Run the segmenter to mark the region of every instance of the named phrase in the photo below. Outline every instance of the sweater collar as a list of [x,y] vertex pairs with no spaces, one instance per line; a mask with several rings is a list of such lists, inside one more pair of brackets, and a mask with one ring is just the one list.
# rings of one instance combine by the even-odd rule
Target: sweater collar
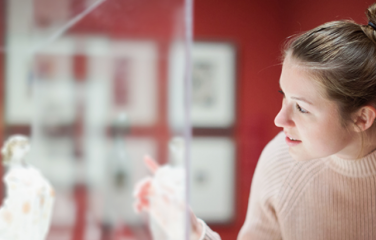
[[337,172],[342,174],[345,175],[353,177],[365,177],[372,176],[376,175],[376,151],[371,152],[371,153],[360,159],[352,160],[343,159],[338,157],[334,155],[330,156],[329,159],[324,159],[324,160],[329,166],[331,168]]

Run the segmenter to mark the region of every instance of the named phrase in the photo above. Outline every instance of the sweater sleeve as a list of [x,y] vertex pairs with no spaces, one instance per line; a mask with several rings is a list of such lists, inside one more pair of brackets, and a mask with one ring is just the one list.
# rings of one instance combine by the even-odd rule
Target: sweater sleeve
[[[285,178],[286,174],[293,165],[295,161],[293,160],[288,152],[288,148],[284,140],[284,135],[281,131],[264,149],[257,164],[252,183],[246,220],[238,236],[238,240],[278,240],[282,239],[281,231],[278,220],[278,195]],[[200,240],[219,240],[221,239],[219,235],[211,230],[202,220],[199,221],[202,222],[204,230]]]
[[210,229],[205,223],[205,222],[200,219],[198,219],[200,223],[201,223],[203,227],[203,231],[201,236],[199,240],[221,240],[220,235]]
[[288,149],[284,141],[284,134],[280,133],[266,146],[261,155],[259,160],[253,177],[246,220],[238,236],[238,240],[267,240],[282,239],[281,232],[278,220],[278,195],[286,172],[293,162],[293,160],[288,153]]

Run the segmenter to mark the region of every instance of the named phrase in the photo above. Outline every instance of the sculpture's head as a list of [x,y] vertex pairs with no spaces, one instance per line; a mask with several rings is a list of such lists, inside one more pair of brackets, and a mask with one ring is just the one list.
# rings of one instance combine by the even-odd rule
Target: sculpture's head
[[29,140],[27,137],[20,135],[13,135],[5,142],[1,151],[1,152],[3,159],[3,164],[7,165],[13,163],[18,163],[16,162],[22,163],[24,160],[26,154],[30,151],[30,147]]

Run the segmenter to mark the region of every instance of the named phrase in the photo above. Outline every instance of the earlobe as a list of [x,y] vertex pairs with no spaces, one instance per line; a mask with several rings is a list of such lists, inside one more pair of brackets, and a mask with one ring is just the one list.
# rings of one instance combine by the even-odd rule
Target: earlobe
[[356,116],[354,120],[355,130],[357,132],[361,132],[366,130],[370,128],[374,123],[376,119],[376,111],[375,107],[367,105],[368,106],[361,107],[357,112]]

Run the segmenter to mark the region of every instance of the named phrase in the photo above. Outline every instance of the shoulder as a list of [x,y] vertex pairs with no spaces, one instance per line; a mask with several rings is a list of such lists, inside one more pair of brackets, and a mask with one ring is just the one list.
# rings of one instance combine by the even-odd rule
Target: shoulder
[[279,193],[283,185],[284,180],[296,162],[290,155],[288,151],[288,147],[284,140],[285,138],[284,133],[280,133],[267,144],[261,154],[253,177],[246,220],[239,235],[238,239],[281,239],[278,220],[278,211],[280,203],[279,197]]
[[252,183],[252,191],[255,190],[262,196],[263,200],[271,200],[277,205],[281,204],[281,199],[277,200],[283,192],[294,190],[290,187],[295,185],[296,182],[304,182],[315,176],[321,169],[325,168],[325,165],[321,159],[317,159],[306,161],[298,161],[292,158],[289,153],[289,149],[285,141],[285,136],[283,132],[281,132],[266,145],[259,159]]
[[288,147],[285,141],[285,136],[283,132],[280,132],[266,145],[261,154],[256,168],[255,177],[260,174],[266,178],[267,180],[269,175],[274,175],[278,173],[284,172],[290,168],[293,164],[297,162],[293,159],[289,153]]
[[281,213],[288,210],[288,207],[293,207],[294,196],[298,196],[304,189],[298,187],[306,184],[312,177],[316,177],[317,169],[325,167],[322,160],[318,159],[307,161],[298,161],[293,159],[289,153],[289,149],[285,141],[285,135],[280,133],[266,145],[260,157],[253,177],[246,220],[239,235],[239,239],[281,239],[280,224],[281,218]]
[[319,176],[327,167],[323,160],[324,159],[314,159],[306,161],[298,161],[292,158],[289,152],[288,146],[285,142],[285,136],[282,131],[272,140],[266,145],[262,153],[258,162],[252,183],[252,191],[254,190],[259,193],[261,198],[260,200],[265,203],[271,203],[275,208],[282,207],[293,200],[291,196],[298,194],[306,188],[300,188],[300,187],[309,183],[313,179]]

